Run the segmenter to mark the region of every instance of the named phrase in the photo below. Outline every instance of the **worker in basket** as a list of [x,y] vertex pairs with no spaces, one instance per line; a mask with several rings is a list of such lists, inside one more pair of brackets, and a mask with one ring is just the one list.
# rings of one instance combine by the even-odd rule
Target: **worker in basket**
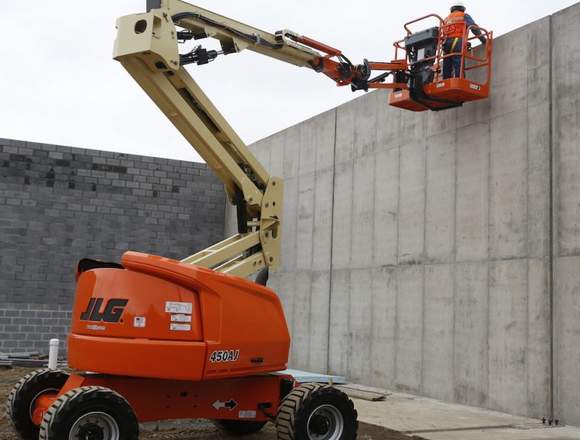
[[[444,20],[442,35],[444,40],[443,45],[443,53],[447,55],[456,53],[456,55],[445,57],[443,63],[443,79],[456,78],[461,76],[462,55],[463,39],[466,34],[466,29],[472,26],[477,26],[471,16],[466,13],[466,5],[461,1],[455,1],[451,7],[451,14]],[[471,30],[480,40],[482,44],[486,44],[486,39],[479,28],[471,28]]]

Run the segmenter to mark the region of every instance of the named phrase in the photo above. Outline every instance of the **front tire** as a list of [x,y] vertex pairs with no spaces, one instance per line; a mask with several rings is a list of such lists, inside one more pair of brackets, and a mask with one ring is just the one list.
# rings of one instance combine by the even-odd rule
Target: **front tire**
[[316,384],[304,384],[294,389],[285,399],[280,406],[276,422],[278,440],[356,440],[358,428],[357,413],[353,403],[345,393],[331,386]]
[[7,412],[15,430],[23,440],[38,440],[39,432],[39,427],[32,422],[32,415],[35,402],[42,395],[46,393],[52,393],[57,394],[67,381],[69,377],[68,373],[58,370],[41,369],[28,374],[17,383],[11,392],[6,403]]
[[39,440],[65,440],[80,439],[103,440],[139,440],[139,428],[136,416],[128,402],[119,394],[107,388],[94,386],[73,389],[56,400],[46,413],[40,427]]

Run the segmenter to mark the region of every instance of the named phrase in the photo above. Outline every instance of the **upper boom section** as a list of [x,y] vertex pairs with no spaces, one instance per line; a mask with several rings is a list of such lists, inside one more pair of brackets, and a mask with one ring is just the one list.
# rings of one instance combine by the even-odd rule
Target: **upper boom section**
[[[225,55],[240,52],[246,49],[262,54],[296,66],[309,68],[324,74],[341,86],[352,85],[355,90],[369,89],[368,81],[372,70],[385,70],[385,63],[366,63],[355,66],[340,50],[289,30],[281,30],[273,34],[223,16],[180,0],[148,0],[147,5],[148,11],[163,10],[169,14],[175,23],[188,31],[178,32],[178,39],[184,40],[212,38],[219,40],[222,48],[221,52],[201,50],[199,54],[193,52],[181,57],[181,64],[196,63],[200,65],[212,61],[219,55]],[[404,66],[398,63],[388,65],[392,69],[397,70]]]
[[270,33],[239,22],[194,5],[178,0],[154,0],[147,3],[148,10],[159,8],[167,10],[179,25],[191,31],[196,40],[211,37],[220,41],[224,54],[236,53],[248,49],[300,67],[311,67],[311,63],[321,55],[314,51],[303,48],[287,46],[282,45],[276,40],[276,36]]

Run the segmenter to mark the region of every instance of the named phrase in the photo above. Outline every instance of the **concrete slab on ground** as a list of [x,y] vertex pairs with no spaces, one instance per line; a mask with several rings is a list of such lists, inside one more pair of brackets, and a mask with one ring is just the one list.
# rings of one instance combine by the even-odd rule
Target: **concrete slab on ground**
[[378,426],[403,433],[411,437],[416,437],[427,440],[580,440],[580,428],[564,426],[560,427],[551,427],[544,425],[538,420],[460,405],[444,403],[436,400],[398,393],[385,393],[389,396],[383,402],[374,402],[353,398],[359,414],[359,421],[366,424]]

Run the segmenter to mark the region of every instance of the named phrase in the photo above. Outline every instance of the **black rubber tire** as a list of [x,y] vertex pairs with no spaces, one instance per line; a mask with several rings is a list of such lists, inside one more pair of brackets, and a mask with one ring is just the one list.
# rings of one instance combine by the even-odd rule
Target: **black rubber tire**
[[23,440],[38,440],[39,432],[39,427],[34,424],[31,419],[30,409],[36,397],[48,390],[60,390],[69,378],[68,374],[59,370],[40,369],[30,373],[21,379],[14,387],[9,395],[6,405],[7,414],[11,421],[15,430]]
[[234,420],[214,420],[213,422],[218,428],[227,433],[232,435],[241,436],[253,434],[261,430],[265,426],[267,422],[254,421]]
[[107,388],[94,386],[88,386],[74,389],[59,397],[47,411],[40,427],[39,440],[65,440],[69,438],[70,431],[76,421],[84,415],[94,412],[106,413],[113,418],[118,426],[121,440],[139,440],[139,427],[137,419],[129,403],[119,394]]
[[277,436],[278,440],[310,440],[307,424],[311,414],[322,405],[331,405],[339,411],[343,419],[343,430],[340,440],[355,440],[358,432],[358,415],[353,403],[345,393],[329,385],[313,384],[303,384],[288,394],[280,406],[276,422]]

